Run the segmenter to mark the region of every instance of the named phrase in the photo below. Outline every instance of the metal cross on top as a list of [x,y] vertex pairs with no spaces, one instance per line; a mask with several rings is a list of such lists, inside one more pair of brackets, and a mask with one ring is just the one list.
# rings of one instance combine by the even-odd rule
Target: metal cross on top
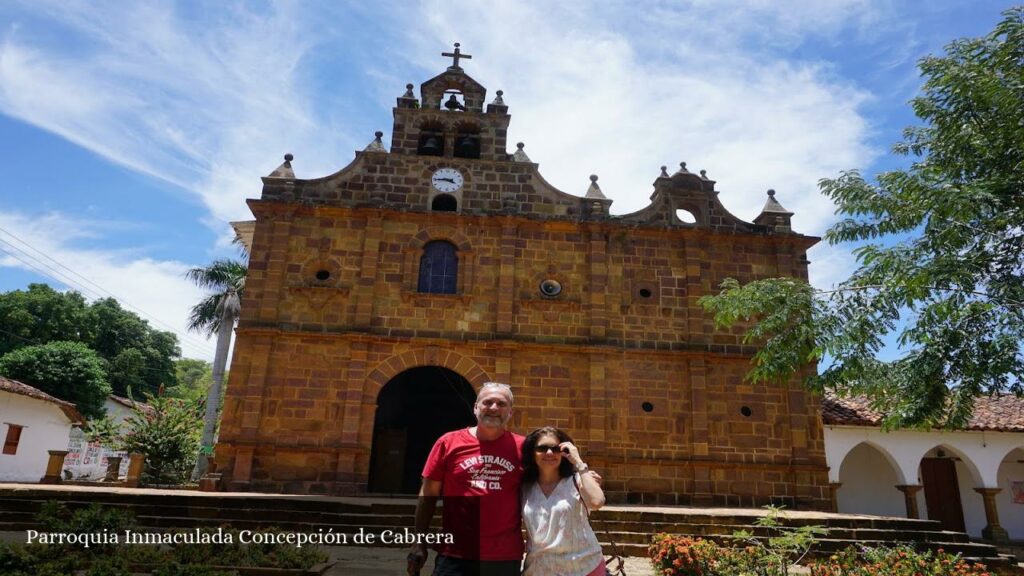
[[460,50],[460,43],[455,43],[454,52],[451,53],[447,52],[442,53],[442,56],[447,57],[453,57],[453,65],[449,68],[454,69],[462,69],[459,65],[459,58],[470,59],[473,57],[467,54],[462,54]]

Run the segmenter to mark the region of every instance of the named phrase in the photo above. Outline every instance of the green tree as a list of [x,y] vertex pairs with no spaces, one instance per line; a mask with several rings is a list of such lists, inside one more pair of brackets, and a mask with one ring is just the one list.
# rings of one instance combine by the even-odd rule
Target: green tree
[[105,362],[106,376],[115,394],[126,395],[129,388],[139,393],[146,391],[155,393],[161,385],[172,386],[176,383],[174,360],[180,356],[177,338],[173,333],[155,330],[133,312],[124,309],[113,299],[100,299],[89,305],[77,292],[59,292],[44,284],[31,284],[28,289],[0,293],[0,355],[27,346],[57,341],[73,341],[82,342],[98,353]]
[[232,333],[240,311],[240,301],[244,288],[247,271],[246,265],[236,260],[224,259],[215,261],[205,268],[194,268],[187,273],[187,277],[201,287],[214,291],[192,308],[188,328],[211,336],[216,333],[217,343],[212,372],[212,382],[207,394],[201,449],[193,474],[193,479],[198,479],[206,470],[206,456],[212,452],[216,432],[225,371]]
[[172,333],[151,329],[147,322],[128,310],[123,309],[115,299],[108,298],[95,301],[89,309],[93,333],[90,346],[109,362],[109,378],[116,394],[126,395],[129,387],[137,393],[147,392],[156,393],[161,385],[172,386],[177,383],[173,360],[181,355],[176,336]]
[[44,284],[30,284],[27,289],[0,293],[0,324],[4,331],[0,333],[0,355],[25,346],[54,341],[69,341],[90,342],[92,338],[88,304],[82,296],[75,292],[61,293]]
[[201,405],[204,400],[212,382],[212,368],[210,363],[203,360],[184,358],[175,361],[177,385],[171,388],[166,389],[166,394],[171,397],[179,398],[193,405]]
[[0,375],[31,385],[55,397],[75,404],[83,415],[89,418],[98,418],[104,415],[103,403],[112,390],[106,379],[103,363],[97,354],[82,343],[76,342],[52,342],[47,344],[24,347],[8,353],[0,358]]
[[146,455],[146,468],[142,479],[148,484],[177,484],[185,481],[194,463],[199,446],[199,434],[201,418],[198,407],[192,406],[181,400],[161,395],[146,395],[146,402],[152,410],[136,412],[126,419],[127,432],[117,438],[116,445],[128,452],[138,452]]
[[[922,125],[908,128],[893,152],[911,158],[907,168],[880,174],[870,182],[854,170],[820,182],[821,191],[835,202],[841,218],[824,236],[830,244],[855,243],[859,268],[834,290],[819,291],[795,279],[766,279],[742,286],[728,279],[721,293],[701,300],[720,326],[731,326],[743,318],[757,321],[744,329],[745,342],[762,344],[749,377],[757,381],[783,381],[806,370],[807,364],[825,359],[823,368],[805,379],[810,388],[866,395],[887,415],[887,426],[957,426],[967,421],[977,396],[1007,390],[1022,393],[1024,325],[1024,98],[1024,7],[1008,9],[993,32],[981,38],[956,40],[947,46],[945,56],[924,58],[918,63],[926,84],[911,104]],[[898,356],[890,361],[879,358],[886,337],[897,336]]]

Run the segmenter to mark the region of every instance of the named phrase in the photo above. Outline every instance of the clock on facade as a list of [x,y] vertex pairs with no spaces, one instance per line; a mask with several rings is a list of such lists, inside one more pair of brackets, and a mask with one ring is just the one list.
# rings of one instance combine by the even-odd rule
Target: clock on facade
[[441,192],[451,193],[460,189],[463,184],[463,176],[459,171],[453,168],[440,168],[434,172],[431,178],[432,187]]

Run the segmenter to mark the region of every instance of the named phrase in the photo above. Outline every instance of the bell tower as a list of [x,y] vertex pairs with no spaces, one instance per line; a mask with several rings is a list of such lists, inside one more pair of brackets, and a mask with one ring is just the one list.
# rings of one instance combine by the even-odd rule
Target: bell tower
[[393,113],[394,118],[391,153],[395,154],[506,161],[512,160],[506,151],[507,130],[510,118],[502,98],[502,91],[497,91],[495,99],[485,107],[486,89],[467,74],[459,64],[460,59],[472,59],[471,55],[463,54],[457,42],[453,52],[445,52],[441,55],[454,60],[444,72],[421,84],[419,100],[413,92],[414,85],[408,83],[406,92],[398,98]]

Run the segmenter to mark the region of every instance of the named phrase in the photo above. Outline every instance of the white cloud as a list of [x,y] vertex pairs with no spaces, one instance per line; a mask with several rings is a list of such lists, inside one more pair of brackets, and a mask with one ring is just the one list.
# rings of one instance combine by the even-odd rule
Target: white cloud
[[317,122],[299,72],[299,64],[319,39],[315,31],[301,28],[298,8],[287,2],[273,3],[262,13],[246,12],[239,6],[222,10],[204,10],[201,19],[169,4],[125,2],[98,11],[91,3],[42,0],[24,4],[24,8],[69,31],[68,37],[82,48],[70,52],[66,46],[39,43],[21,27],[11,28],[0,48],[0,111],[60,135],[116,163],[169,182],[200,196],[216,220],[223,222],[250,216],[243,199],[260,195],[260,176],[271,172],[284,153],[300,148],[304,151],[303,166],[329,171],[337,167],[333,146],[317,146],[319,139],[345,140]]
[[48,276],[47,283],[76,290],[90,300],[115,296],[124,307],[138,314],[155,329],[172,331],[177,334],[184,356],[212,360],[215,342],[185,330],[189,309],[203,297],[203,293],[183,276],[190,266],[182,262],[153,260],[129,250],[116,251],[80,248],[82,242],[100,240],[121,225],[115,222],[76,219],[60,213],[52,213],[35,216],[0,211],[0,267],[14,267]]
[[[825,62],[786,59],[792,48],[810,40],[829,43],[883,34],[891,25],[885,1],[839,0],[810,4],[794,1],[590,2],[438,2],[378,4],[380,12],[368,15],[365,7],[266,2],[258,11],[240,3],[190,14],[183,4],[121,2],[100,11],[87,1],[35,0],[23,4],[24,10],[62,26],[82,48],[72,52],[25,33],[28,26],[11,29],[0,47],[0,111],[59,134],[118,163],[176,184],[202,197],[213,222],[249,217],[244,199],[259,195],[259,177],[274,168],[283,152],[295,152],[300,177],[329,175],[351,159],[351,151],[370,139],[349,133],[353,119],[326,108],[328,101],[383,118],[408,79],[418,84],[447,65],[439,54],[457,40],[474,56],[465,69],[491,90],[503,89],[512,114],[510,145],[520,139],[549,182],[582,196],[594,172],[618,215],[645,206],[661,164],[674,171],[681,160],[717,181],[724,207],[750,221],[762,207],[766,188],[775,188],[780,202],[795,213],[795,230],[819,235],[832,219],[832,205],[817,192],[816,181],[841,169],[866,166],[877,152],[868,147],[869,126],[859,109],[871,96],[842,78]],[[360,37],[342,14],[374,21],[376,50],[360,60],[368,86],[329,82],[321,77],[318,49],[348,49]],[[407,62],[418,66],[417,77],[403,78]]]

